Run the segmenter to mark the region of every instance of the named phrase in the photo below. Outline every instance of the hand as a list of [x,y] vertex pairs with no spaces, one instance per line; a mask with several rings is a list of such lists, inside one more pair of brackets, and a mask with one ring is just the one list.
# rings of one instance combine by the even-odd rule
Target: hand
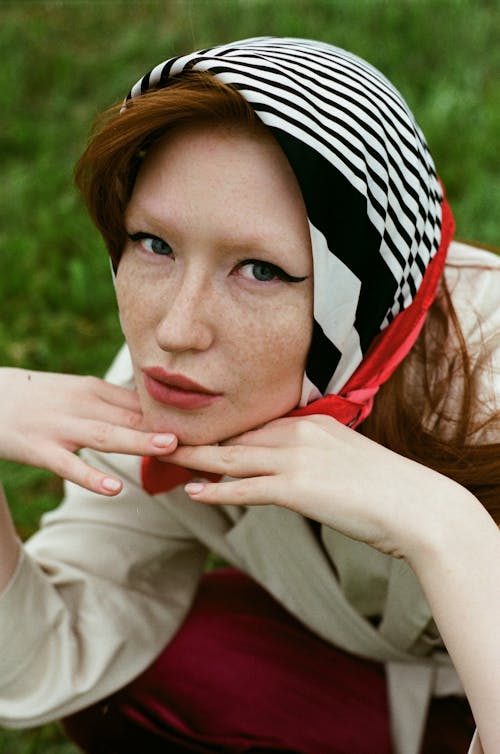
[[174,435],[148,433],[143,426],[143,419],[137,395],[131,391],[96,378],[39,372],[10,368],[0,368],[0,457],[6,459],[47,469],[94,492],[106,495],[115,495],[122,489],[122,481],[91,467],[75,454],[77,450],[87,447],[102,451],[142,455],[163,455],[176,448],[177,441]]
[[461,679],[470,702],[486,754],[500,751],[498,716],[500,705],[499,675],[490,669],[500,667],[498,577],[500,565],[500,539],[495,523],[477,499],[454,481],[395,453],[325,416],[281,419],[228,441],[222,446],[179,447],[168,460],[192,468],[236,477],[235,481],[213,484],[190,483],[184,487],[193,500],[213,504],[245,505],[276,504],[298,512],[391,555],[405,558],[419,579],[439,630]]
[[191,468],[236,477],[235,481],[213,484],[189,483],[185,489],[192,499],[207,503],[242,505],[276,504],[291,509],[391,555],[406,558],[439,524],[442,507],[455,497],[469,494],[450,479],[391,451],[326,416],[278,419],[261,428],[232,439],[219,446],[179,447],[167,460]]

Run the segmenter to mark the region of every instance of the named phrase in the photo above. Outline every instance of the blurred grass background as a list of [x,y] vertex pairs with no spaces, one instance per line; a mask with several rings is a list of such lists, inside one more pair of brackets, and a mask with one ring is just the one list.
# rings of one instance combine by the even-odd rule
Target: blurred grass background
[[[72,167],[84,145],[92,119],[103,108],[119,100],[145,71],[167,57],[217,43],[248,36],[272,34],[316,38],[350,49],[379,67],[401,89],[426,135],[456,215],[458,236],[498,245],[500,241],[500,0],[163,0],[122,0],[38,2],[0,0],[0,238],[1,270],[0,365],[102,375],[121,341],[107,259],[99,238],[88,221],[72,185]],[[21,536],[26,538],[36,527],[41,513],[57,504],[61,491],[61,482],[48,473],[1,462],[0,478],[4,482]],[[56,725],[23,732],[0,731],[1,754],[72,754],[76,750],[66,742]]]

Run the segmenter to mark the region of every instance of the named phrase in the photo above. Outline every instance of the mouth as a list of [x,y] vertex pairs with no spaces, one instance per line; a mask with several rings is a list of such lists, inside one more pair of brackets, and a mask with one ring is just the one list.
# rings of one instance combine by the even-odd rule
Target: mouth
[[222,394],[212,391],[200,384],[180,374],[169,372],[161,367],[150,367],[143,370],[143,379],[146,390],[154,400],[163,404],[182,409],[199,409],[210,405],[219,399]]

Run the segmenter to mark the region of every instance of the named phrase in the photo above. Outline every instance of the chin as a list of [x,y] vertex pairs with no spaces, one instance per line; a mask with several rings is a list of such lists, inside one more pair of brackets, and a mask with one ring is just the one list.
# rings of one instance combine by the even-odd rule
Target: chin
[[150,402],[141,400],[143,413],[148,430],[159,433],[164,432],[171,432],[177,436],[179,445],[208,445],[222,442],[245,432],[253,430],[283,415],[297,404],[279,413],[275,410],[267,412],[263,411],[259,412],[257,407],[233,409],[226,407],[213,407],[205,410],[193,411],[182,410],[170,407],[161,407]]
[[228,422],[217,421],[217,418],[208,416],[197,412],[190,415],[174,410],[162,411],[144,407],[143,412],[147,429],[155,433],[170,432],[177,436],[179,445],[205,445],[214,444],[246,431],[240,423],[231,426]]

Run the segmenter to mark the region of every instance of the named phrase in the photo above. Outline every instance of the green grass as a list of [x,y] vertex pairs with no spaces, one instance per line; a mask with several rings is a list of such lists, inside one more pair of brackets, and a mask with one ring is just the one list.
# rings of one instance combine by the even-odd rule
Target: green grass
[[[493,244],[500,244],[500,213],[497,206],[500,181],[500,3],[492,0],[173,0],[136,2],[119,0],[50,2],[0,1],[0,156],[0,235],[1,273],[0,364],[101,375],[121,342],[107,260],[101,242],[84,214],[72,185],[72,167],[85,142],[91,120],[100,109],[122,98],[129,88],[148,68],[169,56],[219,42],[261,34],[294,35],[322,39],[354,51],[381,68],[401,89],[425,132],[456,215],[458,235]],[[36,527],[41,513],[57,504],[61,483],[48,473],[4,463],[0,468],[20,534],[26,538]],[[72,750],[54,725],[28,732],[0,732],[1,754],[70,754]]]
[[67,740],[59,726],[56,724],[52,724],[28,731],[4,731],[0,730],[0,752],[3,754],[77,754],[80,750]]

